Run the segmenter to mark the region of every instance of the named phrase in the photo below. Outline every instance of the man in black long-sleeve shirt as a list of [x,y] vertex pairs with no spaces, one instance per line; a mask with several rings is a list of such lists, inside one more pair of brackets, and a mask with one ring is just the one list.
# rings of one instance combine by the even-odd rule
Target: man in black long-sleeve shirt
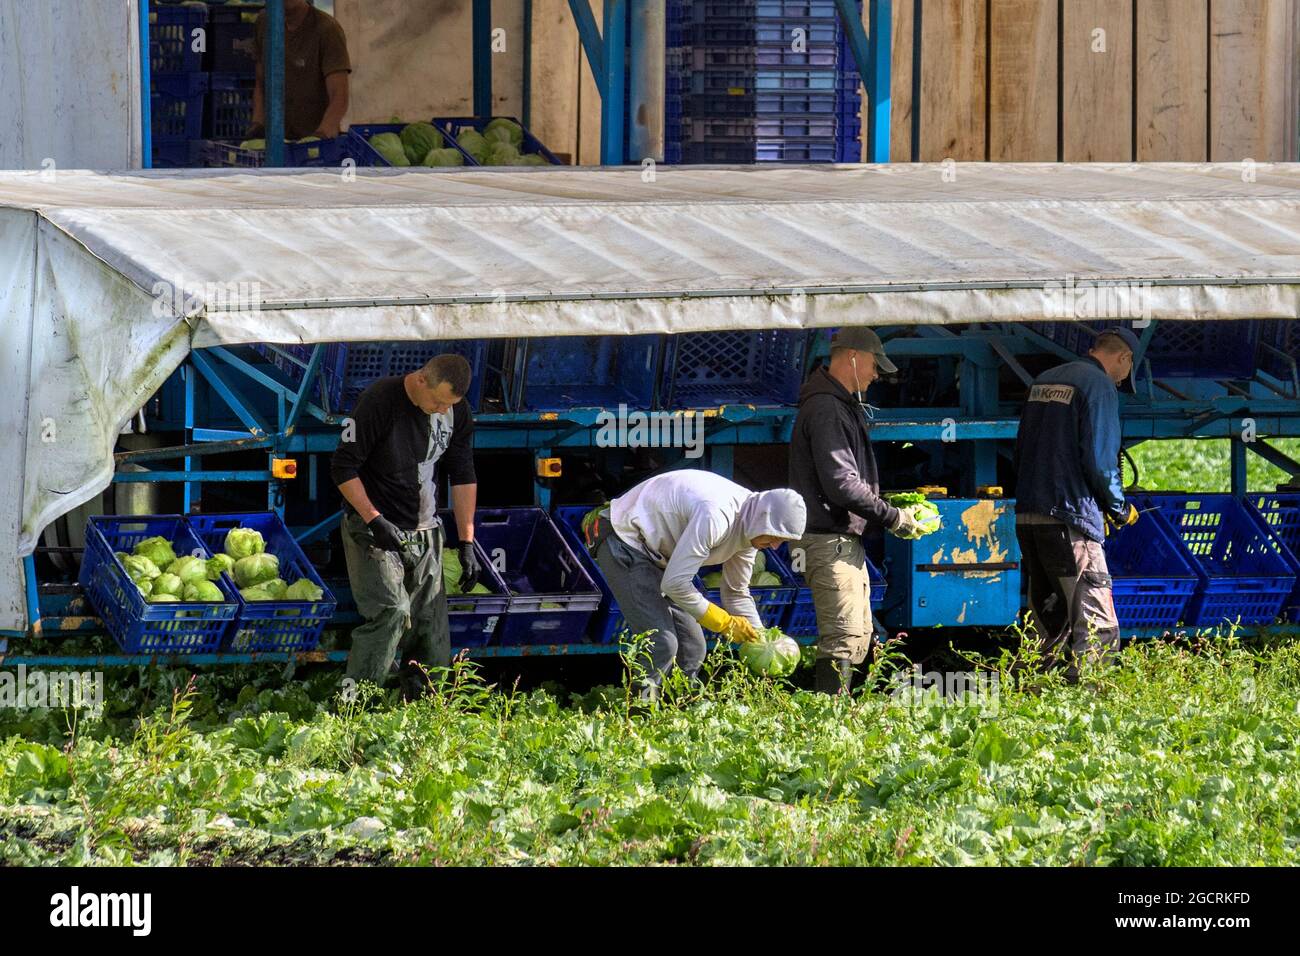
[[331,462],[331,476],[346,501],[342,537],[353,596],[365,623],[354,629],[346,677],[381,684],[387,679],[399,650],[403,658],[398,677],[405,696],[413,697],[426,685],[418,665],[444,667],[450,664],[450,639],[441,555],[446,536],[437,514],[437,470],[444,466],[449,479],[462,568],[461,590],[469,590],[476,583],[480,569],[473,546],[477,486],[472,452],[473,418],[465,399],[472,371],[463,356],[437,355],[421,371],[377,380],[360,395]]
[[879,480],[866,417],[860,403],[862,394],[880,374],[896,371],[877,335],[868,328],[844,328],[832,339],[830,365],[813,372],[802,388],[792,438],[789,465],[789,485],[803,496],[807,511],[806,533],[796,547],[804,553],[804,576],[813,594],[819,638],[814,678],[817,690],[827,693],[848,693],[852,678],[852,668],[866,660],[873,632],[868,571],[861,534],[869,527],[885,528],[904,538],[916,534],[916,523],[909,514],[888,504],[879,494]]

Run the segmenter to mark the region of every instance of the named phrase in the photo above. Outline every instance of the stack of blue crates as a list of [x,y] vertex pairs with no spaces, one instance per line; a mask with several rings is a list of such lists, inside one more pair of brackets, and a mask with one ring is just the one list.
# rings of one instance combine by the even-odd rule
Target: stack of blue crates
[[858,156],[844,138],[860,136],[851,123],[841,128],[841,112],[857,120],[857,72],[846,75],[847,60],[835,0],[670,0],[668,9],[665,117],[665,161],[690,163],[835,162],[843,155]]
[[202,134],[209,79],[202,65],[202,44],[195,50],[196,31],[206,30],[208,8],[204,6],[179,6],[157,5],[149,13],[150,94],[152,165],[161,169],[191,166]]
[[252,121],[256,61],[255,56],[256,21],[264,7],[247,4],[228,5],[215,3],[209,10],[208,43],[205,64],[210,76],[210,90],[204,126],[204,136],[210,140],[238,143],[243,140]]

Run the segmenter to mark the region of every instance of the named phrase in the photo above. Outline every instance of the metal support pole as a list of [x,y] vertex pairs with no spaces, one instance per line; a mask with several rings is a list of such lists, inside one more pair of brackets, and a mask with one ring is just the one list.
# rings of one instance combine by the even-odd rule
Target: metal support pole
[[493,116],[492,85],[492,51],[491,0],[473,0],[472,17],[473,99],[474,116],[486,118]]
[[284,90],[285,56],[285,20],[283,0],[266,0],[265,10],[267,27],[266,34],[267,40],[264,61],[264,103],[266,114],[265,132],[266,140],[265,165],[269,167],[283,167],[285,163],[284,141],[285,137]]
[[[197,373],[191,364],[187,363],[181,367],[184,386],[184,432],[186,445],[193,444],[195,423],[195,388]],[[195,513],[200,486],[195,482],[186,481],[183,486],[183,514]],[[193,457],[186,455],[183,460],[183,469],[187,474],[192,470]]]
[[911,104],[911,138],[910,153],[912,162],[920,162],[921,132],[921,101],[923,38],[923,0],[913,0],[913,40],[911,85],[912,89]]
[[888,163],[890,157],[891,119],[892,0],[868,0],[870,25],[870,53],[869,68],[862,72],[866,83],[868,100],[867,131],[867,156],[871,163]]
[[648,158],[663,161],[665,134],[665,99],[666,0],[631,0],[629,23],[630,49],[630,91],[628,118],[628,156],[636,163]]
[[603,34],[605,82],[601,91],[602,101],[601,165],[622,165],[625,161],[624,123],[625,109],[625,79],[627,15],[628,0],[606,0],[604,7],[604,27]]
[[531,128],[531,101],[532,89],[531,80],[532,58],[532,0],[524,0],[523,9],[524,32],[522,57],[523,61],[522,96],[522,113],[521,118],[523,125],[527,128]]
[[41,621],[38,588],[33,555],[27,555],[23,560],[29,633],[35,636],[40,636],[41,628]]
[[1240,437],[1234,436],[1231,440],[1231,456],[1230,460],[1231,488],[1232,495],[1238,498],[1245,498],[1248,488],[1247,447]]
[[147,169],[152,167],[151,76],[149,10],[151,0],[138,0],[140,60],[141,122],[141,140],[142,148],[141,167]]

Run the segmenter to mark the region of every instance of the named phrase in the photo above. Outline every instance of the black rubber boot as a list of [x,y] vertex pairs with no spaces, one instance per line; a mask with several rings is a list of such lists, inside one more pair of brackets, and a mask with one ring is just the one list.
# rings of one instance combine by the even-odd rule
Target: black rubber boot
[[409,703],[419,699],[429,694],[432,688],[428,677],[422,669],[412,664],[407,664],[400,668],[398,674],[398,682],[404,702]]
[[849,694],[852,682],[852,661],[823,658],[817,658],[815,665],[815,690],[820,693],[825,693],[830,695],[841,694]]

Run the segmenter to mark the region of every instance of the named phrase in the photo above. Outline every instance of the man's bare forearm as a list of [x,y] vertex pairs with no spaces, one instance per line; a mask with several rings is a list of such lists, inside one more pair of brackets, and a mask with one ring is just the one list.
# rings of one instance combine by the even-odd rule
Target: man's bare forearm
[[329,99],[327,107],[318,126],[317,133],[328,139],[340,135],[342,120],[348,108],[350,79],[349,74],[341,72],[328,75],[326,79],[327,94]]
[[452,504],[457,527],[459,540],[464,543],[474,540],[474,516],[476,508],[477,484],[451,485]]
[[380,513],[371,502],[360,478],[353,478],[338,486],[341,493],[348,503],[353,507],[364,522],[368,523]]

